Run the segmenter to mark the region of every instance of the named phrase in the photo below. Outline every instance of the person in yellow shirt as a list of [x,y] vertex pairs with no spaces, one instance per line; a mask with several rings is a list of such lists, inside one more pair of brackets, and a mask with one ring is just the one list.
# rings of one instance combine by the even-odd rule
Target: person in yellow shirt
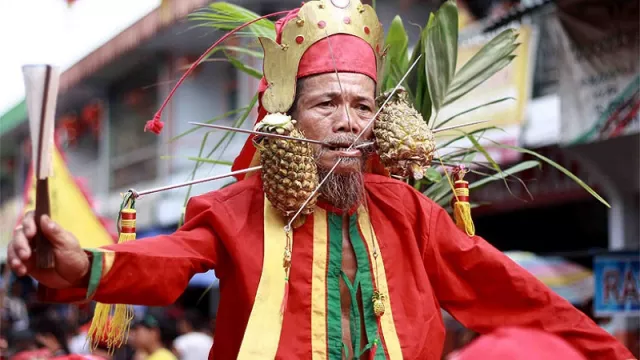
[[166,347],[165,343],[171,339],[166,339],[167,335],[167,324],[165,324],[156,316],[150,314],[146,314],[140,319],[135,321],[131,329],[131,333],[130,342],[136,351],[137,355],[144,354],[140,358],[146,360],[178,360],[176,356]]

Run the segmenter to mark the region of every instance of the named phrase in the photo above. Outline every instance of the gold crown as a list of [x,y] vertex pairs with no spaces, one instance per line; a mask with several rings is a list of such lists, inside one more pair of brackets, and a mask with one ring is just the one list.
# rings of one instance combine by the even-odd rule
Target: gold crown
[[262,96],[262,103],[265,109],[271,113],[281,112],[285,113],[290,109],[294,101],[298,67],[301,59],[306,50],[319,40],[335,34],[347,34],[356,36],[367,42],[373,48],[377,62],[377,68],[380,69],[382,48],[384,43],[384,31],[373,8],[368,5],[363,5],[360,0],[319,0],[306,2],[298,12],[297,17],[287,22],[282,29],[281,45],[271,39],[262,37],[260,39],[264,52],[264,76],[269,86]]

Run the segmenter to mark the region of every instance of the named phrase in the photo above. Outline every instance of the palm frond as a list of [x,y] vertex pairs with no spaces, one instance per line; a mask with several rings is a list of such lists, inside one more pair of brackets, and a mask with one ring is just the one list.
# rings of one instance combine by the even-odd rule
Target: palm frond
[[511,97],[505,97],[497,100],[495,100],[485,103],[479,105],[458,113],[435,125],[434,128],[436,129],[440,128],[448,123],[454,119],[458,117],[474,111],[491,105],[503,102],[507,100],[516,100],[515,98]]
[[[535,167],[540,167],[540,162],[531,160],[522,162],[500,172],[469,184],[469,189],[476,189],[481,187],[491,182],[504,179],[509,176],[522,172]],[[446,194],[434,201],[438,202],[442,206],[450,203],[454,194]]]
[[[259,15],[247,9],[240,6],[225,2],[213,2],[205,8],[188,16],[191,21],[201,21],[201,26],[205,26],[224,31],[230,31],[245,23],[260,17]],[[275,40],[275,23],[267,19],[262,19],[248,26],[249,34],[255,37],[267,37]]]
[[531,155],[543,161],[552,166],[574,181],[595,198],[603,204],[609,208],[611,208],[610,204],[603,198],[594,190],[575,175],[565,168],[559,164],[548,158],[534,151],[520,147],[503,144],[493,141],[495,146],[507,149],[513,150]]
[[436,117],[438,112],[444,104],[445,99],[454,78],[457,60],[458,40],[458,11],[454,1],[448,0],[439,8],[435,15],[431,16],[427,25],[427,32],[428,34],[425,48],[427,80],[431,99],[436,112]]
[[[409,67],[408,48],[408,36],[404,27],[401,17],[397,15],[393,20],[388,30],[387,36],[385,40],[385,46],[388,50],[384,64],[382,86],[381,90],[384,92],[395,87]],[[392,71],[395,67],[396,71]],[[399,73],[400,77],[396,77]]]
[[[204,122],[210,124],[220,120],[226,119],[227,118],[238,113],[246,110],[246,107],[245,107],[233,110],[232,110],[221,115],[215,117]],[[169,140],[171,142],[175,141],[181,138],[194,132],[199,130],[198,126],[183,132],[183,133],[177,135]]]

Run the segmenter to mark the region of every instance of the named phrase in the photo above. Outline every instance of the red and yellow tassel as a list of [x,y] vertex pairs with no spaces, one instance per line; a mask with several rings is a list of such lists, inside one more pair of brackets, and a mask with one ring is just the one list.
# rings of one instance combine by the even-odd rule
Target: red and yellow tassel
[[468,236],[475,236],[475,229],[472,217],[471,216],[471,209],[469,187],[469,183],[463,179],[467,171],[463,165],[456,168],[453,173],[456,179],[453,186],[454,196],[452,200],[453,216],[456,224],[461,230],[465,231]]
[[[127,339],[131,323],[134,317],[134,310],[132,305],[124,304],[109,304],[97,303],[95,309],[91,325],[88,333],[89,341],[92,351],[98,346],[98,344],[106,342],[108,348],[112,353],[117,348],[123,345]],[[119,221],[119,238],[118,243],[136,240],[136,218],[135,201],[133,194],[129,193],[125,197],[123,205],[120,212]]]

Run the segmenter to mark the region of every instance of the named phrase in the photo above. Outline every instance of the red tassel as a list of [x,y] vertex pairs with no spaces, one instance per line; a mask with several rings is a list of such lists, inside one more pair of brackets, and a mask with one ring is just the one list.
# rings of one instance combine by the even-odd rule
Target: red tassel
[[283,299],[281,306],[281,314],[283,314],[284,316],[287,306],[289,290],[289,282],[287,279],[285,282],[284,296]]
[[148,130],[156,134],[160,134],[164,126],[164,122],[160,121],[161,115],[161,111],[159,111],[159,112],[155,114],[152,120],[147,121],[144,129],[145,133]]

